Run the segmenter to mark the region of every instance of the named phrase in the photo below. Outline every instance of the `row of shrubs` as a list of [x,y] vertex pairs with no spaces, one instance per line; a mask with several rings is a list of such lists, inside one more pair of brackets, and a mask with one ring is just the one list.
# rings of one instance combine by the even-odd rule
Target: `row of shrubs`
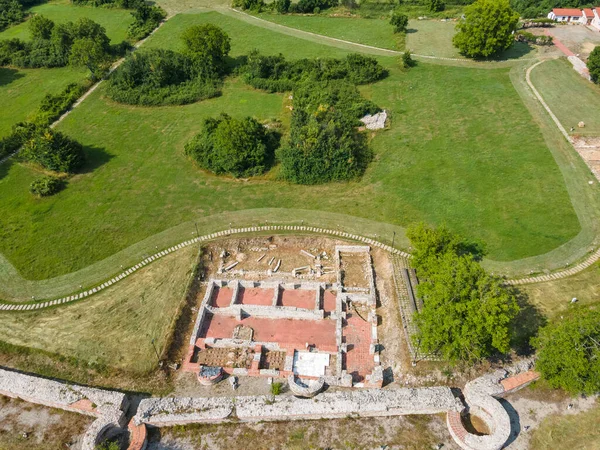
[[548,45],[552,44],[553,40],[553,36],[541,36],[535,35],[529,32],[520,30],[515,33],[515,40],[519,42],[525,42],[540,45]]
[[289,13],[318,13],[322,10],[328,9],[339,5],[339,0],[300,0],[296,3],[292,3],[291,0],[276,0],[270,3],[265,3],[264,0],[233,0],[232,7],[244,10],[249,10],[255,12],[261,12],[267,10],[274,10],[282,14]]
[[297,83],[308,81],[314,82],[343,79],[357,85],[371,83],[383,78],[386,74],[385,70],[375,59],[359,54],[350,54],[344,59],[325,58],[321,59],[304,59],[293,61],[287,61],[283,55],[273,56],[264,56],[255,50],[248,56],[246,64],[242,70],[245,82],[256,88],[272,92],[283,92],[292,90]]

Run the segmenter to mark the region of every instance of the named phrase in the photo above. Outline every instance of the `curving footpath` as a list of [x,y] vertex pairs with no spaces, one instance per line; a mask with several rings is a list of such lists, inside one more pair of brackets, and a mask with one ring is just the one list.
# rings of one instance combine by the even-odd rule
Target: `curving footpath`
[[[0,311],[13,312],[39,310],[82,300],[110,287],[151,263],[178,250],[192,245],[238,234],[243,234],[276,231],[304,232],[329,235],[361,242],[384,250],[392,254],[407,258],[411,258],[410,254],[397,249],[376,240],[362,236],[337,230],[306,226],[295,226],[274,225],[266,226],[239,228],[230,229],[201,236],[186,241],[158,252],[146,258],[103,283],[71,295],[52,300],[44,300],[33,303],[0,303]],[[600,259],[600,248],[584,261],[570,269],[550,274],[520,279],[506,280],[507,284],[516,285],[550,281],[571,276],[587,268]]]
[[284,226],[274,225],[270,226],[251,227],[230,229],[197,237],[166,249],[144,259],[137,264],[125,270],[109,280],[89,289],[67,296],[53,300],[41,301],[34,303],[0,303],[0,311],[26,311],[39,310],[84,299],[111,286],[139,270],[154,261],[183,248],[191,245],[237,234],[255,233],[269,231],[284,231],[305,232],[330,235],[362,242],[369,245],[380,248],[394,254],[409,258],[409,254],[370,238],[336,230],[305,226]]

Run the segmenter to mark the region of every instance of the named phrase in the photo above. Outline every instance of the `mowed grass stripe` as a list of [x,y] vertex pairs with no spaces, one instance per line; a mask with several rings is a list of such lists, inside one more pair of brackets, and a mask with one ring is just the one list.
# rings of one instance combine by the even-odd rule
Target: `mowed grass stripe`
[[[86,146],[90,161],[86,170],[72,179],[68,188],[51,199],[36,200],[27,193],[27,186],[36,174],[29,168],[14,164],[0,183],[4,195],[0,199],[0,250],[26,278],[43,279],[81,269],[150,236],[187,221],[228,212],[250,210],[246,217],[259,223],[263,219],[259,210],[253,218],[251,210],[259,208],[287,208],[334,212],[402,226],[421,220],[438,224],[445,222],[454,230],[487,244],[490,259],[508,260],[546,253],[574,237],[580,229],[559,171],[536,126],[515,91],[505,69],[473,69],[422,64],[407,72],[399,68],[396,58],[380,58],[390,71],[388,79],[362,89],[366,95],[391,112],[391,129],[372,135],[375,160],[361,181],[320,186],[297,186],[275,181],[275,172],[255,180],[234,180],[202,173],[183,154],[183,146],[200,128],[203,118],[226,112],[234,116],[252,115],[261,120],[279,117],[289,121],[288,95],[268,94],[251,89],[237,79],[228,79],[221,97],[183,107],[141,108],[118,105],[104,98],[101,88],[59,126]],[[216,13],[175,16],[147,43],[178,48],[180,32],[189,24],[214,21],[231,33],[234,57],[257,47],[265,53],[285,52],[286,56],[320,55],[339,56],[344,51],[281,35]],[[319,212],[306,215],[306,222],[319,223]]]
[[[562,58],[555,60],[547,61],[533,69],[531,73],[531,81],[550,108],[558,118],[561,123],[571,135],[600,136],[600,87],[586,80],[576,72],[566,58]],[[577,124],[583,120],[585,127],[580,129]],[[570,132],[572,126],[575,130]]]

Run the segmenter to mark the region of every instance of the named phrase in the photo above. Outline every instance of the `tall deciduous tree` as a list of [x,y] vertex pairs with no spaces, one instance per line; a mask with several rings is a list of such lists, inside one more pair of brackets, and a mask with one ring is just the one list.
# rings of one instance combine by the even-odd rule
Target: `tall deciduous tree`
[[587,65],[591,78],[594,83],[600,83],[600,46],[596,46],[590,54],[588,58]]
[[421,282],[417,287],[418,295],[423,299],[424,307],[415,317],[419,329],[414,341],[425,353],[437,353],[451,361],[462,360],[473,361],[488,357],[495,353],[506,353],[510,348],[511,324],[519,310],[514,292],[503,284],[502,279],[488,275],[471,253],[464,251],[469,247],[462,243],[460,238],[444,229],[436,230],[422,225],[409,229],[408,235],[415,249],[414,263]]
[[214,67],[220,70],[224,68],[225,57],[229,54],[230,48],[230,38],[222,29],[212,24],[206,24],[202,25],[197,25],[186,29],[182,35],[182,39],[185,45],[185,51],[191,57],[212,63]]
[[466,7],[463,19],[456,24],[457,33],[453,39],[453,43],[466,57],[477,58],[494,56],[510,47],[514,41],[513,33],[516,29],[520,15],[512,9],[508,0],[477,0],[476,2]]
[[108,56],[101,42],[88,38],[82,38],[74,41],[69,58],[70,64],[76,66],[86,66],[90,71],[91,80],[95,80],[101,76],[103,68],[105,67],[108,60]]
[[50,39],[53,30],[55,25],[53,21],[41,15],[34,15],[29,21],[28,25],[31,34],[32,40],[44,39],[45,40]]
[[574,311],[560,319],[555,320],[540,330],[538,337],[532,340],[534,346],[538,351],[538,358],[536,362],[536,367],[551,386],[563,389],[573,394],[585,393],[592,394],[600,392],[600,310],[577,308]]

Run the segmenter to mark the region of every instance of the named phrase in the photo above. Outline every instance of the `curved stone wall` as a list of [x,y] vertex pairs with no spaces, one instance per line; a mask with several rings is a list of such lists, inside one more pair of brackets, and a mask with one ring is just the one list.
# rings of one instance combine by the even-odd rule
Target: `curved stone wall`
[[321,377],[317,380],[308,380],[302,381],[297,377],[293,374],[288,375],[288,383],[291,391],[295,396],[300,397],[307,398],[311,398],[318,394],[322,390],[324,386],[324,379],[325,378]]

